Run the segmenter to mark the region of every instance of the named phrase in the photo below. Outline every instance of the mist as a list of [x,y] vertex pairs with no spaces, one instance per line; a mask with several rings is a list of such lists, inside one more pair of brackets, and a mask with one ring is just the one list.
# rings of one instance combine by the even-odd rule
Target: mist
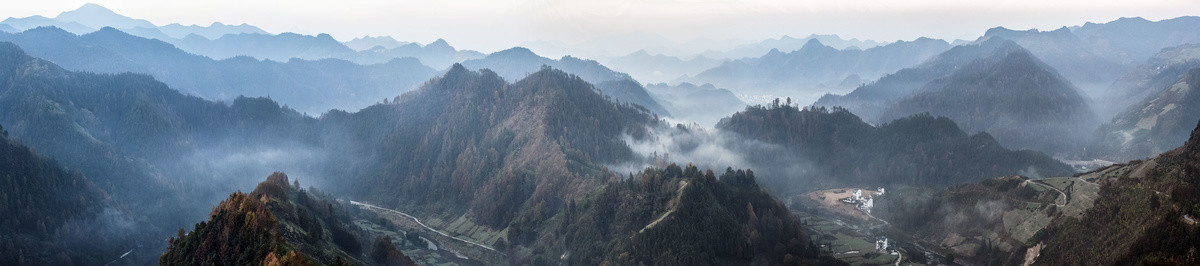
[[648,167],[662,167],[670,163],[695,165],[702,170],[712,170],[720,174],[727,168],[753,170],[760,185],[776,193],[791,193],[801,189],[803,185],[813,183],[817,172],[809,159],[803,158],[794,151],[781,145],[767,143],[693,123],[686,125],[681,121],[666,119],[675,127],[648,127],[649,137],[641,140],[625,135],[623,139],[639,158],[625,163],[606,166],[612,171],[619,173],[636,173]]

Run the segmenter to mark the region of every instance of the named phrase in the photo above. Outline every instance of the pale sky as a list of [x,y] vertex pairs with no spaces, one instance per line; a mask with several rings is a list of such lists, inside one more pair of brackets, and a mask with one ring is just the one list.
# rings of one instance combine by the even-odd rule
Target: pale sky
[[990,27],[1001,26],[1016,29],[1050,29],[1089,22],[1107,22],[1117,18],[1138,16],[1153,20],[1200,14],[1200,0],[1018,0],[996,1],[968,0],[827,0],[779,1],[757,0],[643,0],[560,1],[554,0],[448,0],[426,1],[344,0],[332,1],[306,0],[277,1],[255,0],[1,0],[0,18],[39,15],[51,17],[89,2],[97,3],[124,15],[148,20],[160,26],[172,23],[208,25],[215,21],[231,24],[250,23],[273,33],[292,31],[309,34],[328,33],[343,41],[365,35],[390,35],[399,40],[426,43],[442,37],[457,47],[488,52],[511,47],[528,41],[549,40],[576,43],[596,38],[638,31],[661,35],[678,42],[699,38],[754,41],[786,35],[802,37],[813,33],[882,41],[909,40],[922,36],[945,39],[974,39]]

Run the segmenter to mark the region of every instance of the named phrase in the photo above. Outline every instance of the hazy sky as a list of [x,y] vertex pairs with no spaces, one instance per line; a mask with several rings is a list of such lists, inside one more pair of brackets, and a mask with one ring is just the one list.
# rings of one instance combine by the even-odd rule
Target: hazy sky
[[1051,29],[1066,25],[1108,21],[1121,17],[1141,16],[1153,20],[1200,14],[1200,0],[1018,0],[996,1],[966,0],[820,0],[816,1],[720,0],[602,0],[598,1],[514,0],[448,0],[426,1],[344,0],[332,1],[308,0],[275,1],[255,0],[35,0],[1,0],[0,17],[54,16],[63,11],[72,10],[88,2],[94,2],[130,17],[146,19],[158,25],[174,23],[207,25],[215,21],[237,24],[248,23],[272,32],[329,33],[340,40],[366,35],[391,35],[400,40],[427,43],[437,38],[445,38],[457,47],[487,51],[505,48],[532,40],[554,40],[573,43],[600,37],[639,31],[661,35],[680,42],[697,38],[755,40],[789,35],[799,37],[814,33],[883,41],[908,40],[921,36],[949,39],[974,39],[994,25],[1020,29],[1034,28]]

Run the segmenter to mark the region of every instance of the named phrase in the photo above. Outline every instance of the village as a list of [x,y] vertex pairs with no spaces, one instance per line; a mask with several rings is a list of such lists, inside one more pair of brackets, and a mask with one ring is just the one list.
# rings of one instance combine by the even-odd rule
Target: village
[[[849,187],[843,188],[813,191],[793,199],[793,209],[800,219],[810,226],[813,239],[819,242],[821,247],[833,253],[834,257],[854,265],[893,265],[910,258],[909,248],[883,236],[872,230],[877,226],[885,225],[887,222],[873,216],[872,213],[880,202],[875,202],[888,191],[880,187],[874,189]],[[905,266],[909,263],[898,263]]]
[[873,198],[876,196],[882,196],[885,192],[884,188],[880,187],[875,193],[874,195],[868,195],[864,198],[862,189],[854,189],[850,197],[842,198],[840,201],[847,204],[855,205],[856,209],[861,211],[870,216],[871,210],[874,206],[874,202]]

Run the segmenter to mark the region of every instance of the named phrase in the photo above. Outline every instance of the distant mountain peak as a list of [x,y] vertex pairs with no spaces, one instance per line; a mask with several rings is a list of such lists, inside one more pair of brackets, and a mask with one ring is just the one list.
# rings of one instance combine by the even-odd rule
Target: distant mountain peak
[[441,38],[440,38],[425,46],[426,49],[449,50],[453,50],[454,49],[448,42]]
[[466,68],[460,63],[454,63],[451,67],[448,73],[461,72],[468,72],[471,71]]
[[802,46],[801,50],[810,49],[811,46],[811,48],[815,48],[826,47],[823,43],[816,38],[811,38]]
[[1002,26],[998,26],[987,30],[984,35],[984,37],[999,36],[1008,36],[1013,34],[1026,33],[1037,33],[1040,31],[1036,29],[1023,30],[1025,31],[1009,29]]
[[529,49],[524,47],[515,47],[496,52],[487,57],[496,56],[522,57],[541,57]]
[[[98,4],[88,2],[73,11],[97,12],[101,12],[113,14],[117,14],[115,12],[109,9]],[[71,12],[70,10],[65,12]]]
[[94,3],[87,3],[77,9],[60,13],[55,19],[67,22],[76,22],[90,27],[97,28],[107,26],[112,26],[120,28],[134,28],[139,27],[152,28],[157,27],[148,21],[139,19],[135,19],[121,15],[109,9]]
[[1139,23],[1146,22],[1152,22],[1142,17],[1122,17],[1112,22],[1127,23],[1135,22]]
[[766,58],[775,57],[784,55],[783,51],[782,53],[778,48],[772,48],[767,54],[762,57]]
[[26,33],[29,34],[29,33],[40,34],[43,32],[54,33],[52,34],[71,35],[76,35],[59,27],[53,26],[40,26],[35,28],[27,30]]

